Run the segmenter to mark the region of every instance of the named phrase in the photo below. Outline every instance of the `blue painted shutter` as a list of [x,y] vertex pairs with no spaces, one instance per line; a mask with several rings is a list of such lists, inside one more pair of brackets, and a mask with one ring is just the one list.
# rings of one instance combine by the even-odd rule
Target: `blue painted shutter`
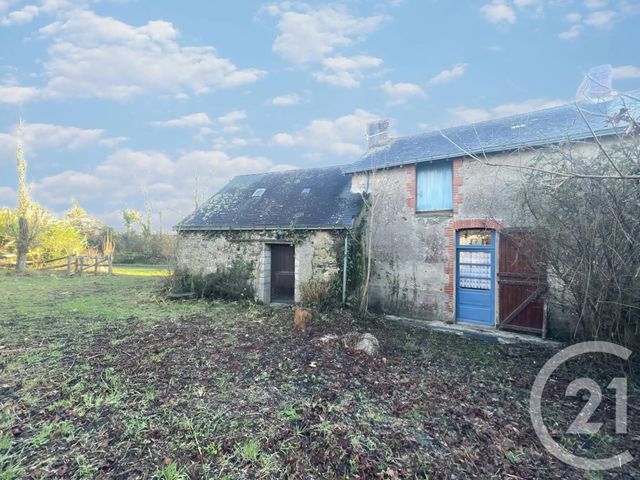
[[447,161],[420,165],[417,170],[417,200],[416,211],[447,210],[452,209],[452,163]]

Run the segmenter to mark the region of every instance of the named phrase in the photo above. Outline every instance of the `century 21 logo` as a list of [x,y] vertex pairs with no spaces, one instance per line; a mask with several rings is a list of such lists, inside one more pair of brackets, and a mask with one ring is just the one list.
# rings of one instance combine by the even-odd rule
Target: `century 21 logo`
[[[580,457],[571,453],[555,441],[544,424],[541,411],[541,401],[544,388],[551,375],[560,365],[573,358],[582,355],[592,353],[605,353],[614,355],[624,360],[628,359],[632,352],[626,348],[610,342],[585,342],[568,347],[554,355],[542,368],[536,378],[531,391],[530,402],[530,415],[535,432],[546,449],[560,460],[574,467],[587,470],[606,470],[619,467],[633,460],[632,455],[627,451],[614,456],[602,459],[593,459]],[[579,378],[570,383],[565,391],[565,396],[576,396],[579,391],[588,390],[590,394],[589,400],[567,430],[571,434],[595,434],[602,428],[602,422],[589,422],[602,400],[602,392],[599,385],[594,380],[587,378]],[[616,434],[627,434],[627,380],[623,377],[613,378],[607,388],[615,390],[616,394]]]

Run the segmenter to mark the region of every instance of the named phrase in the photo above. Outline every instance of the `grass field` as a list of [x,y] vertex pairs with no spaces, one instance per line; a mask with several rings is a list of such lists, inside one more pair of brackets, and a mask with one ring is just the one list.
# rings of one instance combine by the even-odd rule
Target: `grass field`
[[[549,456],[532,432],[528,410],[529,388],[541,364],[555,352],[531,346],[503,346],[441,333],[387,326],[375,319],[362,323],[345,310],[319,315],[308,334],[296,334],[291,327],[291,310],[250,304],[195,301],[168,303],[158,294],[159,278],[139,276],[60,278],[52,276],[17,277],[0,273],[0,479],[29,478],[337,478],[603,478],[611,474],[587,473],[572,469]],[[576,363],[561,370],[549,389],[544,416],[555,438],[576,453],[610,455],[628,449],[638,458],[638,417],[629,412],[629,436],[615,436],[608,421],[603,432],[586,437],[562,434],[584,402],[563,396],[568,381],[580,374],[609,379],[611,372]],[[382,354],[372,359],[334,346],[321,346],[312,339],[326,333],[341,333],[354,330],[370,331],[381,340]],[[637,463],[614,471],[615,478],[638,478]],[[616,403],[607,395],[597,415],[602,420],[611,415]],[[639,405],[636,386],[630,385],[630,404]]]
[[118,275],[143,276],[154,276],[158,277],[167,276],[170,274],[168,266],[158,265],[125,264],[117,264],[113,266],[113,274]]

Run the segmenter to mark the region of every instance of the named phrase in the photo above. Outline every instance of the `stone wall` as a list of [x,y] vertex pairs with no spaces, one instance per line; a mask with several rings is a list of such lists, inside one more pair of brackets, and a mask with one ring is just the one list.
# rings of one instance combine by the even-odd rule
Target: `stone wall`
[[204,274],[231,267],[234,261],[239,258],[253,265],[253,278],[256,295],[256,300],[270,303],[270,281],[271,276],[270,263],[270,245],[276,243],[289,243],[295,246],[295,301],[299,301],[299,285],[315,276],[329,281],[341,273],[341,262],[336,256],[344,237],[341,232],[335,231],[312,230],[296,233],[295,238],[285,239],[276,238],[275,232],[246,232],[242,231],[234,232],[180,232],[177,249],[177,268],[196,274]]
[[373,268],[370,289],[370,306],[386,312],[430,319],[453,320],[454,304],[454,265],[455,231],[462,228],[487,228],[498,229],[504,226],[521,226],[525,222],[514,198],[523,171],[502,166],[506,164],[518,165],[529,161],[534,153],[496,155],[490,156],[490,162],[502,165],[491,167],[470,159],[453,161],[453,208],[451,212],[421,213],[415,211],[416,185],[416,166],[412,165],[378,171],[374,174],[358,173],[353,176],[352,191],[356,192],[370,189],[375,203],[372,226],[373,230]]

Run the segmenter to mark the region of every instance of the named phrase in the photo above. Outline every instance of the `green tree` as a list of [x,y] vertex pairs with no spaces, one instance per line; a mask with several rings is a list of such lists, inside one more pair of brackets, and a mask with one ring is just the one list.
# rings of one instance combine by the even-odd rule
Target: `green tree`
[[134,226],[140,222],[139,215],[136,210],[128,209],[124,208],[121,212],[123,220],[127,233],[130,234],[132,231]]
[[11,232],[11,222],[13,217],[11,209],[0,209],[0,257],[14,252],[15,246],[15,240]]
[[34,258],[43,261],[70,255],[78,255],[82,253],[87,246],[87,237],[80,232],[68,221],[55,221],[49,224],[47,228],[43,230],[37,242],[37,247],[32,251]]
[[72,226],[76,231],[85,236],[89,247],[100,248],[105,235],[108,230],[107,226],[97,218],[87,213],[78,203],[75,199],[72,199],[72,208],[65,213],[64,220]]

